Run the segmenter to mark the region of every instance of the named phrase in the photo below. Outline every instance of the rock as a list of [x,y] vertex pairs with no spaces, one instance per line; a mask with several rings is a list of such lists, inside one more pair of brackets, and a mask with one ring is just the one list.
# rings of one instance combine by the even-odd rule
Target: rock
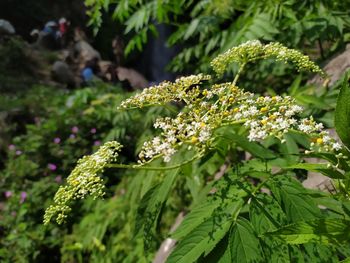
[[86,62],[96,59],[100,60],[101,58],[100,53],[93,48],[89,43],[84,40],[80,40],[75,44],[74,49],[74,53],[78,55],[76,57],[79,62],[80,67],[78,68],[82,68],[85,67]]
[[0,19],[0,35],[10,35],[15,34],[15,29],[9,21],[2,19]]
[[52,69],[52,73],[53,79],[62,84],[64,84],[71,88],[76,86],[74,75],[68,65],[68,64],[62,61],[57,61],[53,64]]
[[132,88],[137,89],[142,89],[148,87],[149,85],[148,81],[144,78],[144,76],[135,70],[133,69],[122,67],[117,67],[116,72],[118,79],[121,81],[127,80],[130,84]]
[[59,46],[57,41],[54,36],[50,33],[49,33],[42,31],[37,31],[33,30],[31,33],[31,36],[34,40],[36,37],[36,41],[33,46],[40,49],[45,49],[54,50],[58,49]]
[[101,72],[101,75],[104,75],[108,73],[109,66],[110,67],[112,66],[112,62],[103,60],[101,61],[99,61],[98,64],[99,67]]

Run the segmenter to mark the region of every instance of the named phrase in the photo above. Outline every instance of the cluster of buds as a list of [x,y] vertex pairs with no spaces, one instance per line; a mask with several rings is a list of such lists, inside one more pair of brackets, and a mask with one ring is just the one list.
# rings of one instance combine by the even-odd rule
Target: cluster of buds
[[135,96],[128,99],[122,102],[119,108],[120,109],[141,108],[146,106],[161,105],[173,101],[186,101],[193,97],[193,88],[200,83],[205,80],[209,80],[211,76],[207,75],[200,74],[198,75],[193,75],[177,79],[174,83],[167,81],[162,82],[158,85],[150,87],[145,89],[140,93]]
[[219,74],[223,74],[229,64],[235,62],[242,65],[251,62],[262,59],[266,59],[272,57],[277,59],[278,61],[289,62],[293,63],[299,71],[304,70],[324,75],[323,71],[309,59],[309,57],[296,50],[287,48],[281,44],[276,42],[264,45],[258,40],[252,40],[244,43],[236,47],[230,49],[224,53],[215,58],[211,63],[212,67]]
[[67,185],[61,186],[55,195],[54,200],[54,204],[47,208],[44,217],[44,224],[48,224],[54,216],[59,224],[63,222],[71,210],[70,205],[71,201],[78,199],[84,199],[88,194],[96,198],[104,196],[104,188],[103,179],[98,175],[103,172],[103,170],[107,164],[116,161],[118,156],[118,152],[121,148],[121,146],[118,142],[112,141],[101,146],[97,152],[89,156],[85,156],[78,161],[77,165],[73,170],[67,179]]

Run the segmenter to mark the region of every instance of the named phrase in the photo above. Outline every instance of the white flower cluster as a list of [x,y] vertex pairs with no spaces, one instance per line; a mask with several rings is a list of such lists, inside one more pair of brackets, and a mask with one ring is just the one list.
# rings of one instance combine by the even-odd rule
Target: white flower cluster
[[97,152],[89,156],[85,156],[78,161],[77,165],[70,174],[67,179],[67,183],[65,186],[61,186],[54,197],[54,204],[47,208],[44,217],[44,224],[48,224],[54,216],[59,224],[64,221],[71,209],[69,205],[72,200],[82,199],[89,195],[93,196],[95,198],[104,196],[104,188],[103,179],[98,176],[99,174],[103,172],[104,167],[111,162],[115,161],[118,155],[118,151],[121,149],[121,145],[115,141],[111,141],[101,146]]
[[139,155],[141,164],[158,156],[162,156],[165,162],[170,161],[171,157],[181,145],[186,144],[193,146],[201,152],[210,146],[215,129],[225,125],[236,124],[243,124],[248,130],[248,139],[251,141],[260,141],[270,136],[274,136],[278,138],[283,142],[283,135],[291,130],[296,130],[309,135],[316,142],[311,144],[320,151],[340,150],[340,146],[336,141],[328,136],[327,132],[323,130],[323,125],[315,122],[312,118],[299,120],[296,116],[302,112],[303,108],[295,104],[295,100],[289,96],[284,97],[278,96],[262,96],[258,97],[253,94],[240,89],[231,83],[214,84],[209,91],[206,89],[192,98],[192,104],[187,105],[177,117],[173,119],[168,117],[159,119],[155,122],[154,127],[162,130],[160,135],[144,143],[143,147]]
[[311,146],[314,148],[318,148],[319,150],[330,151],[337,151],[341,150],[342,147],[340,143],[338,143],[335,139],[331,137],[328,131],[322,129],[324,129],[324,128],[322,123],[317,123],[313,120],[312,116],[311,118],[303,119],[300,121],[298,126],[299,130],[307,134],[318,134],[318,136],[314,137],[312,141]]
[[199,144],[204,145],[211,136],[211,130],[209,126],[204,122],[192,121],[190,122],[184,121],[186,117],[184,113],[180,113],[175,119],[167,118],[160,118],[155,122],[154,127],[157,128],[162,129],[160,136],[155,137],[150,141],[145,142],[139,156],[141,163],[154,157],[160,155],[163,157],[164,162],[168,162],[171,160],[171,156],[176,152],[176,149],[184,143],[196,144],[199,148]]
[[[296,125],[297,121],[293,116],[303,111],[302,107],[294,104],[294,100],[288,96],[283,98],[279,96],[270,97],[268,96],[267,96],[249,100],[249,104],[244,104],[240,106],[237,113],[234,118],[237,120],[243,118],[247,119],[244,125],[250,128],[248,138],[251,141],[257,141],[265,139],[268,136],[274,135],[282,140],[283,133],[286,133]],[[257,105],[255,106],[249,106],[251,105]]]

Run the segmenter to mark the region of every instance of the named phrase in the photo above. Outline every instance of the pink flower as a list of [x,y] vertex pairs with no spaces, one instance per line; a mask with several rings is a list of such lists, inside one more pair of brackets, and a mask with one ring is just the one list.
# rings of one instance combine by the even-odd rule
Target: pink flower
[[55,171],[57,168],[58,167],[54,164],[50,163],[48,165],[48,169],[52,171]]
[[8,147],[8,148],[10,151],[14,151],[16,148],[17,147],[13,144],[10,144]]
[[56,144],[58,144],[62,141],[61,140],[59,137],[55,137],[57,138],[54,138],[53,142]]
[[12,191],[5,191],[5,193],[4,194],[6,198],[10,198],[12,195]]
[[11,214],[11,216],[16,217],[17,213],[16,211],[12,211]]
[[73,134],[70,134],[69,138],[71,139],[75,139],[77,137]]
[[71,133],[78,133],[79,129],[77,126],[73,126],[75,127],[72,127],[71,131],[73,132]]
[[18,150],[14,153],[18,156],[22,154],[22,151]]
[[94,134],[98,131],[97,130],[96,128],[92,128],[90,131],[90,133]]
[[63,176],[59,175],[55,177],[55,182],[60,183],[62,182],[62,177]]
[[94,142],[94,146],[98,146],[101,145],[101,141],[98,140]]
[[21,204],[25,201],[27,197],[27,193],[23,191],[22,190],[20,197],[20,202]]

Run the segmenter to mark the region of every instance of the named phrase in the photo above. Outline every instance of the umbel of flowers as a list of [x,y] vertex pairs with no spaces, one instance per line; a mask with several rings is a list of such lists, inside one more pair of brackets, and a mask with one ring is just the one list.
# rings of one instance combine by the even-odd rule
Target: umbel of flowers
[[288,96],[258,96],[237,87],[238,77],[246,64],[261,59],[273,57],[280,61],[293,63],[298,70],[306,70],[323,75],[322,70],[307,57],[295,50],[289,49],[278,43],[262,44],[258,41],[249,41],[222,54],[212,61],[211,65],[218,74],[222,74],[230,63],[234,62],[239,64],[240,68],[232,83],[209,84],[212,80],[211,76],[202,74],[182,77],[174,82],[164,82],[157,86],[151,87],[128,99],[121,104],[119,109],[141,108],[152,105],[164,105],[171,102],[180,102],[185,105],[175,118],[166,117],[157,119],[153,126],[161,130],[159,135],[150,140],[145,142],[139,154],[139,164],[130,166],[118,164],[108,164],[116,161],[117,153],[121,146],[116,142],[110,142],[101,147],[99,151],[80,160],[67,181],[67,185],[60,188],[54,199],[54,204],[48,208],[43,222],[48,223],[53,216],[57,215],[57,222],[61,223],[70,210],[69,205],[71,200],[84,197],[88,194],[98,197],[103,195],[103,187],[102,180],[98,175],[107,166],[127,168],[139,168],[157,158],[163,158],[164,162],[169,162],[172,156],[179,148],[184,146],[197,151],[195,158],[199,158],[211,147],[215,137],[215,130],[221,127],[229,125],[241,125],[246,128],[248,141],[260,141],[270,136],[278,137],[283,144],[283,135],[289,131],[294,130],[309,135],[312,142],[310,151],[337,151],[341,150],[341,145],[324,130],[322,124],[315,121],[312,117],[301,119],[296,116],[304,110],[295,103],[294,99]]
[[77,165],[70,174],[67,179],[67,183],[65,186],[61,186],[55,195],[54,200],[54,204],[47,209],[44,218],[44,225],[50,222],[51,218],[56,216],[56,221],[61,224],[67,216],[67,214],[71,211],[70,204],[72,200],[85,198],[88,194],[96,198],[104,196],[104,188],[103,179],[99,176],[103,171],[106,165],[112,162],[115,162],[118,156],[118,152],[121,148],[121,146],[118,142],[112,141],[101,146],[97,152],[89,156],[85,156],[78,161]]

